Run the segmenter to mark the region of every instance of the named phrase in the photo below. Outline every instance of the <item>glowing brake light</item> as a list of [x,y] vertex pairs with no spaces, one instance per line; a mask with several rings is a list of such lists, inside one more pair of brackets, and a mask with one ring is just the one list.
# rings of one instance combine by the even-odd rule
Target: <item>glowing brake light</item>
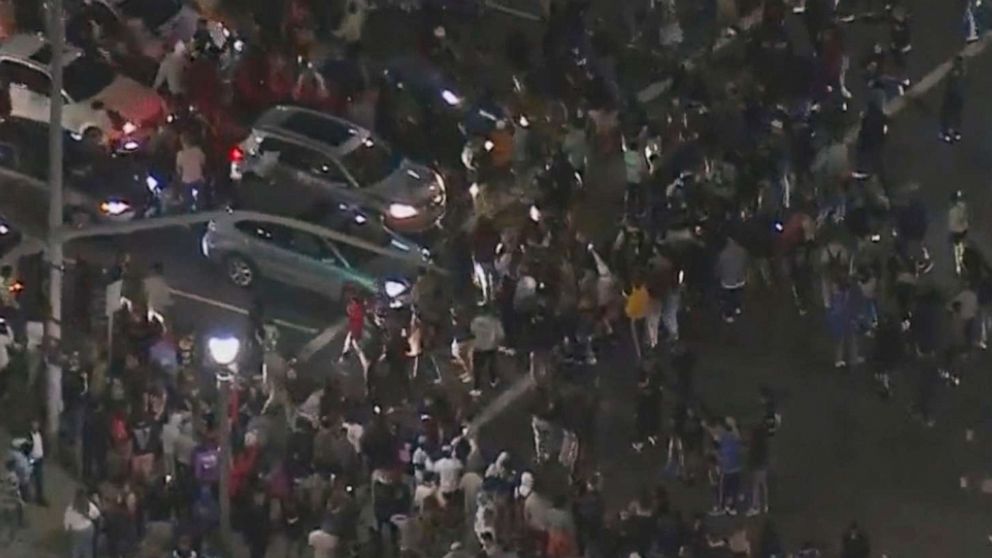
[[244,161],[245,153],[240,147],[236,146],[230,150],[229,155],[229,161],[233,163]]

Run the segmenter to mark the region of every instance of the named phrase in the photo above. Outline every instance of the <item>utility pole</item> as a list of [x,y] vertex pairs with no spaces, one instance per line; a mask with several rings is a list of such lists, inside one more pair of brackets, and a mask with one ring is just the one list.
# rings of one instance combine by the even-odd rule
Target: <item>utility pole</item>
[[230,552],[231,546],[231,522],[230,481],[232,461],[230,404],[231,398],[231,392],[234,376],[232,372],[226,368],[217,375],[219,394],[219,405],[218,416],[220,423],[220,449],[219,510],[220,530],[221,540],[224,552]]
[[63,103],[63,57],[65,48],[63,0],[48,0],[49,39],[52,51],[50,66],[51,83],[49,133],[49,208],[48,216],[49,314],[45,329],[47,393],[47,432],[49,436],[49,447],[56,447],[52,441],[57,440],[59,419],[62,408],[61,388],[62,378],[61,355],[61,303],[64,257],[62,240],[60,235],[63,224],[63,129],[62,125]]

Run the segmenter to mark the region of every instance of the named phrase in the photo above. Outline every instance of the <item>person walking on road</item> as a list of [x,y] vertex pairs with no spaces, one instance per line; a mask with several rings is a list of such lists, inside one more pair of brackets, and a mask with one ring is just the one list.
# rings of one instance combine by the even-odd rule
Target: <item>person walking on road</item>
[[948,230],[953,252],[955,273],[960,276],[963,270],[963,266],[965,247],[969,226],[969,213],[967,203],[963,192],[959,190],[951,194],[950,207],[948,210]]
[[348,297],[348,302],[346,308],[346,313],[347,327],[346,335],[338,362],[343,362],[345,358],[349,353],[354,352],[358,358],[364,371],[368,369],[366,359],[360,345],[363,335],[365,323],[366,309],[364,300],[356,293],[351,293]]
[[157,314],[163,322],[163,326],[173,327],[171,308],[173,304],[171,290],[163,275],[164,269],[162,262],[157,262],[151,265],[149,274],[143,280],[143,288],[146,301],[150,316]]
[[954,57],[951,69],[948,75],[940,112],[940,139],[947,143],[952,144],[961,140],[962,136],[961,131],[964,103],[965,71],[964,58],[960,55]]

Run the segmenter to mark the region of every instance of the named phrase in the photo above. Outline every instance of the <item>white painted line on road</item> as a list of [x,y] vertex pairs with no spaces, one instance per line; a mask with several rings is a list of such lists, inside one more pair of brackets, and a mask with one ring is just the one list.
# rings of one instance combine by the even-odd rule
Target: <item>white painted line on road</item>
[[[691,71],[695,66],[697,60],[708,54],[715,54],[732,44],[742,35],[760,23],[763,9],[759,8],[739,19],[738,32],[731,36],[726,36],[718,38],[711,49],[704,48],[688,56],[684,64],[687,69]],[[650,84],[637,93],[637,100],[643,104],[649,103],[668,91],[674,81],[670,78],[666,78]]]
[[486,8],[531,21],[540,22],[542,18],[535,14],[513,8],[490,1],[486,1],[485,4]]
[[497,417],[532,389],[535,385],[532,375],[530,373],[526,373],[519,378],[505,391],[498,396],[485,407],[475,418],[468,427],[468,431],[470,435],[477,434],[480,429]]
[[[903,95],[892,100],[887,103],[884,110],[887,116],[892,117],[911,105],[909,101],[922,97],[940,83],[950,71],[955,57],[959,55],[965,58],[973,58],[984,52],[992,41],[992,31],[985,33],[980,40],[967,45],[955,55],[937,66],[909,88]],[[860,128],[860,120],[848,129],[843,138],[843,145],[850,146],[856,143]],[[831,150],[827,149],[819,151],[812,168],[820,167],[825,164]]]
[[336,337],[344,331],[347,323],[347,319],[342,319],[326,328],[318,335],[305,344],[298,352],[295,358],[297,362],[306,362],[315,354],[325,347]]
[[[248,310],[231,304],[172,288],[170,288],[170,292],[175,296],[202,303],[235,313],[243,315],[249,315]],[[315,334],[320,330],[279,319],[271,320],[278,326],[298,331],[310,335]]]
[[[33,237],[25,236],[19,244],[4,256],[0,263],[15,265],[18,258],[22,256],[43,252],[46,247],[43,243]],[[170,287],[170,291],[173,295],[242,315],[248,315],[248,310],[238,306],[192,293],[176,289]],[[272,321],[278,326],[311,335],[315,335],[321,330],[277,318]],[[76,259],[68,257],[64,259],[66,265],[75,265]],[[343,327],[342,322],[331,326],[327,329],[339,326]]]

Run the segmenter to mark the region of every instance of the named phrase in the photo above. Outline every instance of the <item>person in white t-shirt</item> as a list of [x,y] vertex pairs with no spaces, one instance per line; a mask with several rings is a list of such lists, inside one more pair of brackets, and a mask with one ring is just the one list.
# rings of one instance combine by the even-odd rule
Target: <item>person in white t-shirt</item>
[[438,485],[440,492],[446,504],[450,503],[459,491],[461,475],[464,468],[462,462],[453,455],[450,446],[445,446],[442,450],[444,457],[429,465],[429,469],[438,475],[439,480]]
[[314,558],[335,558],[340,541],[338,536],[331,533],[330,527],[326,525],[322,525],[321,527],[310,532],[308,536],[308,545],[313,549],[313,553]]

